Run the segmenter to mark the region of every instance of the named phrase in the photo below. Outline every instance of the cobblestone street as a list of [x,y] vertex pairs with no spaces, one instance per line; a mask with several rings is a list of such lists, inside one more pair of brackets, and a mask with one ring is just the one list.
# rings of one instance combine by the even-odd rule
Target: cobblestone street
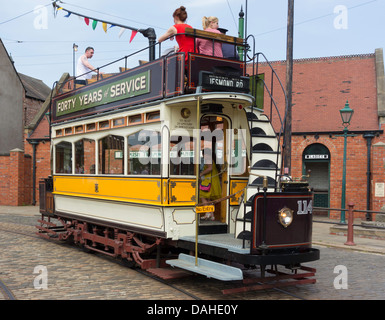
[[[80,248],[52,241],[48,241],[35,236],[35,224],[38,214],[11,214],[3,211],[0,215],[0,281],[17,300],[191,300],[195,299],[210,300],[296,300],[300,299],[317,300],[374,300],[385,299],[384,255],[355,251],[350,249],[321,246],[316,246],[321,252],[321,260],[313,262],[310,266],[317,269],[316,284],[288,287],[283,290],[266,290],[227,295],[223,295],[220,290],[229,287],[230,284],[199,276],[195,276],[164,282],[159,281],[135,270],[126,267],[111,258],[96,254],[85,253]],[[339,273],[334,273],[335,266],[345,266],[348,272],[347,289],[335,290],[334,281]],[[42,267],[46,268],[48,281],[46,289],[36,289],[33,282],[40,277],[39,271]],[[9,299],[3,287],[0,291],[0,300]]]

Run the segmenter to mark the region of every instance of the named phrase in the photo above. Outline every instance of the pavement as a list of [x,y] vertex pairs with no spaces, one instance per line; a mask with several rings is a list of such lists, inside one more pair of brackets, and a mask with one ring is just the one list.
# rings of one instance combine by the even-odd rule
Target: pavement
[[340,225],[338,220],[327,218],[329,217],[315,215],[313,218],[313,245],[321,245],[329,247],[335,247],[370,253],[385,254],[385,229],[375,228],[365,228],[361,226],[361,219],[355,219],[353,228],[354,232],[352,237],[354,245],[347,245],[348,241],[348,225]]
[[[370,253],[385,254],[385,229],[367,228],[363,228],[360,226],[361,220],[356,218],[355,222],[353,240],[354,245],[346,245],[347,239],[347,225],[341,226],[338,220],[332,220],[325,216],[314,215],[313,218],[313,245],[319,245],[329,247],[336,247],[345,249]],[[38,216],[40,215],[38,206],[0,206],[0,214],[5,214],[27,216]]]

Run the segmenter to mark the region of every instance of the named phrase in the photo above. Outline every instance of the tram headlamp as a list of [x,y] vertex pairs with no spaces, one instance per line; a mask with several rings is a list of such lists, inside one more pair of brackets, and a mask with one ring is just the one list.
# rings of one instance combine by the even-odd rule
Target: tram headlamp
[[290,209],[286,207],[283,207],[278,213],[278,215],[279,221],[282,226],[286,228],[287,227],[292,223],[293,219],[293,210]]

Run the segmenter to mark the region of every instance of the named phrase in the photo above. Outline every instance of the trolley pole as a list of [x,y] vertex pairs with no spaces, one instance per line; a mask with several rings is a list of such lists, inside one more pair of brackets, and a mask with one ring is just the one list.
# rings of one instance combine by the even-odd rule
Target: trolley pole
[[284,148],[283,152],[284,168],[284,173],[290,175],[291,173],[291,145],[292,123],[292,91],[293,69],[293,50],[294,18],[294,0],[288,0],[288,11],[287,34],[287,50],[286,73],[286,94],[287,96],[286,117],[284,135]]
[[[199,172],[200,166],[200,106],[201,98],[200,94],[197,98],[197,110],[196,129],[197,127],[196,133],[197,131],[196,140],[196,144],[194,152],[195,163],[196,181],[196,204],[195,209],[199,203],[199,190],[200,170]],[[195,266],[198,266],[198,242],[199,224],[199,220],[200,216],[197,209],[196,210],[196,225],[195,248]]]

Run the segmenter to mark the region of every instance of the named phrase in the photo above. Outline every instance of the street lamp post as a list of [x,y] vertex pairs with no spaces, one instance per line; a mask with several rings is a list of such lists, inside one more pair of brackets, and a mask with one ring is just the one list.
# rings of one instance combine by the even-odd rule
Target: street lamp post
[[344,108],[340,110],[340,113],[342,120],[344,128],[343,132],[344,142],[343,168],[342,186],[341,205],[341,209],[342,209],[340,217],[340,223],[346,224],[345,217],[345,212],[344,210],[346,206],[346,171],[347,143],[348,131],[348,127],[350,124],[350,122],[354,112],[354,110],[349,107],[349,105],[348,101],[347,101]]

